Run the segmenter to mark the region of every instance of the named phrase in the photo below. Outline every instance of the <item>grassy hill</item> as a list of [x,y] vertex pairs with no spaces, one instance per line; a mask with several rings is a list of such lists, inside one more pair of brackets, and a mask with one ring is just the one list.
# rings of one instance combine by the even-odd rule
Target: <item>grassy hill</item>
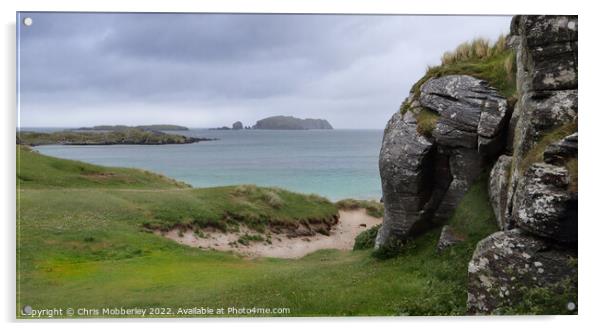
[[466,232],[467,241],[439,255],[435,249],[440,229],[434,229],[407,246],[400,256],[386,260],[374,259],[369,250],[359,251],[323,250],[297,260],[265,258],[249,260],[232,254],[186,247],[146,231],[148,222],[170,226],[229,216],[239,222],[250,220],[265,222],[278,219],[291,222],[330,216],[337,209],[329,202],[316,196],[298,194],[282,190],[246,186],[205,189],[190,189],[184,184],[142,170],[103,167],[44,156],[21,146],[18,150],[17,306],[77,308],[132,307],[214,307],[284,307],[290,309],[290,316],[400,315],[464,314],[465,310],[466,266],[477,241],[496,229],[487,199],[485,180],[478,182],[466,196],[452,222],[459,232]]
[[105,167],[82,162],[61,159],[42,155],[26,146],[17,146],[17,186],[23,188],[128,188],[132,189],[139,188],[153,188],[157,189],[178,188],[186,188],[191,186],[189,185],[158,174],[143,170],[126,168]]

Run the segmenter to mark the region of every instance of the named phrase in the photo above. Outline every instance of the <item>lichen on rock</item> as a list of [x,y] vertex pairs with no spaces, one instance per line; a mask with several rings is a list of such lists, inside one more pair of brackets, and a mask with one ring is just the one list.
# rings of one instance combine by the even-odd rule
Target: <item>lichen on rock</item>
[[[501,313],[505,309],[514,306],[520,302],[527,291],[533,288],[554,288],[566,280],[573,283],[577,282],[577,273],[572,262],[576,257],[576,251],[556,247],[545,240],[525,233],[518,229],[497,232],[479,242],[468,267],[468,288],[467,309],[470,314],[486,314]],[[562,302],[562,307],[556,307],[561,310],[567,304]]]

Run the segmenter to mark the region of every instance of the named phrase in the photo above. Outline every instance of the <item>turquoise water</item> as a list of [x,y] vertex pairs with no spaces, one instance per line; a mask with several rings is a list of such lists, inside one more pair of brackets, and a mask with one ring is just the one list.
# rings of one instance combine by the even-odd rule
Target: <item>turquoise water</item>
[[182,145],[145,146],[141,145],[82,146],[40,146],[35,148],[43,154],[63,158],[83,161],[101,165],[131,167],[146,169],[186,182],[196,187],[206,187],[239,184],[255,184],[263,186],[276,186],[299,192],[320,194],[334,200],[346,198],[379,199],[381,194],[378,166],[378,156],[382,139],[382,130],[320,130],[298,131],[247,130],[239,131],[214,131],[195,129],[184,133],[190,136],[219,138],[221,140]]

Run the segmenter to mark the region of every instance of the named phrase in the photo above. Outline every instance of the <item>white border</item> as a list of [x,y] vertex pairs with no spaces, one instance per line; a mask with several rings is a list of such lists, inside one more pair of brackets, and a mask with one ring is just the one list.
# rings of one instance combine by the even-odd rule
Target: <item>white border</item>
[[2,112],[2,189],[3,233],[2,248],[4,257],[1,275],[4,296],[0,304],[0,315],[9,328],[79,330],[83,328],[97,330],[107,327],[132,328],[132,321],[109,321],[104,325],[87,321],[15,322],[15,148],[16,104],[15,93],[15,11],[104,11],[173,12],[255,12],[326,13],[429,14],[578,14],[580,23],[580,61],[581,151],[580,216],[579,317],[518,317],[460,318],[440,317],[422,318],[418,317],[388,318],[255,319],[174,321],[158,320],[142,321],[149,330],[164,330],[168,323],[187,328],[219,328],[224,327],[240,329],[302,329],[315,328],[319,323],[321,327],[334,327],[334,322],[347,329],[388,328],[402,329],[427,328],[453,330],[481,329],[498,330],[526,329],[542,323],[547,330],[564,330],[595,325],[599,315],[600,273],[598,239],[602,222],[598,208],[600,184],[598,172],[600,150],[598,133],[602,122],[602,107],[596,96],[600,94],[600,44],[599,40],[600,18],[593,1],[586,2],[549,0],[545,1],[508,0],[494,1],[444,0],[428,1],[344,0],[290,0],[231,0],[209,1],[173,0],[156,1],[152,0],[131,1],[121,0],[87,1],[65,0],[5,0],[0,2],[2,25],[2,47],[0,52],[3,78],[0,82],[3,103]]

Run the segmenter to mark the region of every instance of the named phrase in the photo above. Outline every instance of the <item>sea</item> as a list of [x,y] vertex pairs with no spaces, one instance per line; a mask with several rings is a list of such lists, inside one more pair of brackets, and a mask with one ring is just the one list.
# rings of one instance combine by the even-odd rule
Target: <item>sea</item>
[[[347,130],[343,129],[327,130],[223,130],[191,129],[187,131],[174,131],[170,133],[199,137],[214,138],[219,140],[177,145],[129,145],[73,146],[51,145],[34,147],[42,154],[62,158],[83,161],[99,165],[141,168],[162,174],[190,184],[196,187],[208,187],[245,184],[285,188],[297,192],[318,194],[335,201],[345,198],[370,199],[381,199],[381,188],[378,167],[378,158],[383,134],[383,130]],[[47,128],[36,128],[37,131],[55,131]]]

